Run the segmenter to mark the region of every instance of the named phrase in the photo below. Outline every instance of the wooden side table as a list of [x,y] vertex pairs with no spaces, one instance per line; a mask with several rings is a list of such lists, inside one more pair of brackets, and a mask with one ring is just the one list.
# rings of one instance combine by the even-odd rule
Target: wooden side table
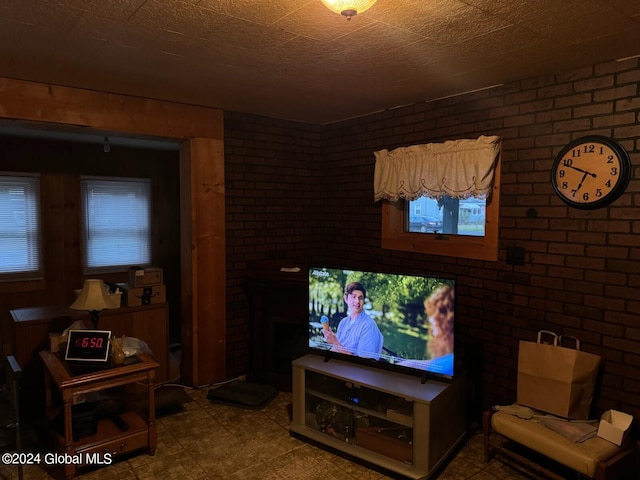
[[[61,408],[53,403],[53,388],[59,392],[63,402],[62,411],[64,422],[64,435],[56,434],[56,442],[59,452],[67,455],[66,459],[72,457],[79,463],[64,460],[64,471],[66,478],[74,478],[77,468],[87,464],[87,460],[96,465],[105,459],[110,462],[115,456],[141,449],[146,449],[149,455],[154,455],[157,442],[157,427],[155,421],[155,410],[154,387],[156,371],[160,365],[149,355],[144,353],[138,355],[138,362],[95,372],[73,376],[60,357],[48,351],[40,351],[39,355],[44,365],[47,418],[52,419]],[[138,412],[127,410],[118,416],[126,423],[128,429],[123,431],[109,418],[99,419],[96,434],[73,440],[72,407],[77,396],[135,383],[144,385],[148,400],[148,412],[145,419]]]
[[[66,305],[55,305],[14,309],[9,312],[12,318],[12,352],[23,370],[22,381],[21,407],[23,419],[34,419],[43,411],[44,403],[43,367],[37,353],[42,350],[50,350],[49,333],[61,333],[75,321],[81,320],[90,325],[88,312],[73,310]],[[156,375],[156,383],[162,383],[169,380],[168,308],[168,307],[167,303],[103,310],[100,314],[99,329],[111,330],[114,336],[135,337],[147,343],[159,365]]]

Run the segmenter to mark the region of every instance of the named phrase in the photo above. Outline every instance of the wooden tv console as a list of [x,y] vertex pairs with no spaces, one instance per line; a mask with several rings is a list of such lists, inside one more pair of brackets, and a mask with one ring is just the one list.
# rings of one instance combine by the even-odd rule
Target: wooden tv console
[[307,355],[293,361],[293,418],[290,427],[291,435],[359,460],[374,467],[415,480],[429,478],[446,461],[465,438],[464,378],[457,378],[450,383],[429,380],[422,384],[420,378],[333,359],[327,361],[321,356]]

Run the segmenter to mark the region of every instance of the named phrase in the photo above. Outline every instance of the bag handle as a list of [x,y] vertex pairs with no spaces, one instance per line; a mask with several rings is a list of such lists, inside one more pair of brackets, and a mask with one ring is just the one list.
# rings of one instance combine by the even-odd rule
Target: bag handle
[[562,335],[558,337],[558,344],[562,346],[563,345],[563,341],[565,338],[574,340],[575,344],[575,350],[580,350],[580,341],[577,337],[573,336],[564,336]]
[[538,332],[537,339],[537,343],[541,343],[542,335],[544,334],[548,335],[553,336],[553,345],[556,346],[558,345],[558,335],[555,333],[551,331],[547,330],[541,330]]

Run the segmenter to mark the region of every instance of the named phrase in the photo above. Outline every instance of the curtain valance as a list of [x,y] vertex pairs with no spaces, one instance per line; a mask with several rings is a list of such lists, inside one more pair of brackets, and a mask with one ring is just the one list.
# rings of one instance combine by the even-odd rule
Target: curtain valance
[[375,151],[374,201],[386,199],[394,202],[401,198],[408,200],[414,200],[423,196],[438,199],[443,196],[462,199],[471,197],[486,198],[492,190],[495,167],[500,148],[501,137],[497,136],[482,136],[477,139],[465,139],[397,148],[391,151],[385,150]]

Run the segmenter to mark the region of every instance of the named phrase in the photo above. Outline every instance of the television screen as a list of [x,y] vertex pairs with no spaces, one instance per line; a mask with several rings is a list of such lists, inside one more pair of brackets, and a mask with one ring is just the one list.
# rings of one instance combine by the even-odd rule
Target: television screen
[[312,352],[322,355],[332,356],[399,369],[424,376],[434,375],[450,378],[454,377],[454,318],[455,280],[450,278],[387,273],[319,267],[309,267],[309,346]]

